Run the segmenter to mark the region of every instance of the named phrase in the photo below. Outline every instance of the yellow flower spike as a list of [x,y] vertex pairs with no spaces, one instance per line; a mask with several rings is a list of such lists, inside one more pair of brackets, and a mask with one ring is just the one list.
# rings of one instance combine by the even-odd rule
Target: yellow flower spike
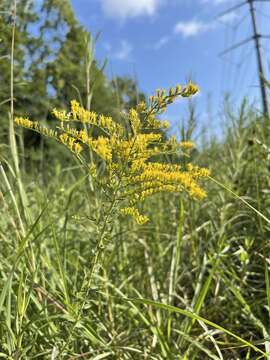
[[190,141],[183,141],[179,143],[179,146],[183,149],[188,149],[186,150],[194,148],[194,143]]
[[183,90],[181,94],[182,97],[189,97],[196,94],[199,90],[199,87],[191,82],[189,82],[189,83]]
[[97,176],[97,169],[96,164],[94,164],[92,163],[89,167],[89,171],[92,176],[92,177],[96,178]]
[[196,178],[205,177],[206,177],[210,176],[210,172],[209,169],[204,168],[200,168],[197,166],[192,166],[194,165],[190,163],[187,165],[187,169],[192,176]]
[[143,168],[143,164],[144,165],[146,160],[148,159],[146,158],[141,157],[141,158],[136,159],[132,161],[131,169],[131,173],[133,174],[139,171]]
[[95,112],[86,110],[82,107],[80,105],[76,100],[72,100],[71,103],[71,111],[70,115],[72,120],[79,121],[83,123],[87,123],[92,125],[96,125],[97,123],[97,115]]
[[34,127],[34,123],[27,118],[20,117],[16,117],[15,120],[14,119],[16,125],[31,129],[32,128]]
[[65,145],[67,145],[69,136],[67,135],[69,134],[64,133],[60,135],[59,138],[60,142],[61,142]]
[[163,107],[167,105],[165,104],[162,97],[158,97],[157,100],[158,106],[160,109],[163,105]]
[[152,115],[148,117],[147,120],[148,126],[152,129],[160,129],[161,127],[161,123],[160,121],[156,119],[154,115]]
[[88,139],[88,135],[86,131],[84,130],[80,130],[77,136],[77,139],[82,141],[83,143],[87,143]]
[[73,119],[77,119],[77,118],[78,112],[79,114],[80,104],[75,100],[71,100],[71,110],[73,118]]
[[134,109],[130,109],[129,114],[130,126],[131,124],[132,129],[135,134],[140,130],[141,124],[141,123],[138,112]]
[[109,139],[102,136],[100,136],[95,140],[91,138],[90,138],[88,144],[89,142],[90,147],[105,161],[110,163],[112,160],[112,150],[110,145],[110,141]]
[[[60,142],[66,146],[69,150],[77,155],[83,150],[82,146],[77,142],[76,143],[76,139],[70,136],[66,133],[62,133],[64,134],[60,134],[58,139],[59,139]],[[56,135],[57,137],[57,134]]]
[[167,129],[171,126],[170,125],[169,121],[165,120],[161,122],[161,126],[163,129]]
[[123,215],[128,215],[132,216],[139,225],[145,224],[149,219],[148,217],[141,214],[140,213],[138,209],[134,207],[125,207],[127,208],[123,208],[120,210]]
[[143,101],[141,102],[137,105],[136,109],[138,112],[139,113],[145,112],[147,108],[147,106],[145,102]]
[[170,88],[169,91],[169,96],[174,96],[175,94],[175,89],[174,88]]
[[60,110],[54,109],[53,108],[52,113],[55,117],[57,119],[62,122],[65,121],[69,120],[69,117],[66,111],[64,110]]
[[82,150],[83,149],[81,145],[80,144],[76,142],[74,145],[74,152],[78,155]]
[[175,93],[174,95],[176,96],[180,95],[182,89],[181,85],[178,84],[177,86],[176,84]]

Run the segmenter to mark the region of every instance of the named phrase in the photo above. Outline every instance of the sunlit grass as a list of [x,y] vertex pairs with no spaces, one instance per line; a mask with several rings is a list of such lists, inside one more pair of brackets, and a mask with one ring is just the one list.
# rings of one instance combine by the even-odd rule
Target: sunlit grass
[[[85,288],[87,272],[95,255],[96,232],[95,217],[104,204],[103,196],[95,191],[78,165],[59,170],[50,169],[51,174],[58,171],[42,189],[38,178],[30,174],[21,174],[31,209],[32,222],[25,218],[16,183],[16,175],[12,176],[8,162],[2,164],[1,201],[3,205],[0,230],[1,244],[1,273],[0,316],[1,356],[8,358],[71,358],[158,359],[223,359],[230,358],[241,359],[266,358],[269,351],[269,294],[268,223],[264,218],[268,219],[268,161],[261,143],[266,143],[263,126],[249,118],[247,123],[236,122],[229,130],[225,143],[201,151],[196,161],[211,168],[212,175],[221,185],[207,182],[208,197],[201,202],[191,201],[187,196],[158,194],[146,202],[144,208],[150,218],[149,223],[139,226],[131,219],[123,217],[115,218],[110,229],[110,239],[103,260],[98,259],[90,286]],[[255,126],[259,143],[248,142]]]

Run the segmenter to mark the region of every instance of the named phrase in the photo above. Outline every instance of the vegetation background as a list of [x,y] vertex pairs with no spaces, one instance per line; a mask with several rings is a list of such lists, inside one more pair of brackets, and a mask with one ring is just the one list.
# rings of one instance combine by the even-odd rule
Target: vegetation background
[[[95,276],[95,282],[87,297],[79,290],[93,254],[94,230],[90,222],[83,218],[77,219],[78,214],[94,214],[103,206],[102,199],[90,192],[88,182],[70,153],[57,144],[31,132],[13,128],[14,110],[16,115],[26,115],[45,124],[52,124],[51,108],[68,108],[70,100],[77,99],[84,107],[120,119],[123,112],[147,97],[139,91],[135,81],[128,78],[108,79],[103,72],[106,62],[100,65],[94,60],[94,40],[77,20],[68,0],[42,0],[41,10],[37,13],[34,1],[18,0],[15,17],[14,4],[11,0],[1,0],[0,7],[0,211],[0,357],[8,359],[229,359],[270,359],[269,212],[269,120],[250,108],[245,99],[237,111],[226,102],[223,110],[227,125],[221,140],[201,141],[198,148],[191,153],[191,158],[196,164],[210,168],[214,180],[209,180],[205,185],[208,195],[204,201],[194,201],[184,194],[176,195],[156,195],[144,205],[152,221],[142,226],[136,225],[132,219],[124,218],[115,221],[104,260]],[[190,102],[189,114],[179,133],[181,140],[192,140],[197,126],[194,105]],[[75,321],[73,315],[83,302],[81,321]]]

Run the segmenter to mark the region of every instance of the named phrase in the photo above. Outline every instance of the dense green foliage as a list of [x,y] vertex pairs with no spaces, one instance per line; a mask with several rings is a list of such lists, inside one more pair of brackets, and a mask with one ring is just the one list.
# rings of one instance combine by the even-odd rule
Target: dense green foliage
[[[81,170],[80,164],[58,145],[49,144],[50,151],[41,147],[38,164],[31,147],[27,158],[23,157],[22,134],[17,132],[20,166],[19,173],[16,169],[16,154],[13,143],[6,140],[9,128],[8,115],[10,107],[10,62],[1,57],[0,127],[5,131],[0,146],[0,357],[8,359],[180,359],[270,359],[270,342],[269,217],[269,120],[261,118],[244,102],[239,112],[224,109],[226,124],[222,140],[206,143],[192,155],[193,162],[210,168],[212,175],[207,184],[208,197],[201,201],[190,200],[187,196],[158,195],[146,201],[144,210],[151,218],[149,223],[139,227],[132,219],[124,218],[112,222],[110,238],[104,257],[99,263],[90,289],[81,290],[87,272],[95,256],[95,229],[93,219],[104,207],[104,196],[93,191],[91,183]],[[28,8],[29,21],[18,15],[16,37],[15,66],[15,113],[25,114],[26,109],[33,118],[50,120],[48,102],[64,107],[71,98],[80,97],[85,106],[90,104],[97,110],[117,115],[143,97],[129,79],[118,79],[110,83],[93,60],[89,59],[90,37],[77,22],[67,2],[45,0],[40,14],[32,7]],[[10,53],[12,22],[7,14],[4,22],[0,22],[0,57]],[[46,36],[50,26],[58,34],[54,21],[65,22],[67,28],[66,37],[57,39],[60,45],[51,47],[55,53],[52,60]],[[78,48],[78,56],[84,69],[80,74],[73,64],[79,59],[65,56],[75,44]],[[192,107],[189,125],[182,137],[190,139],[195,123]],[[34,38],[24,25],[30,26],[36,22],[40,27],[39,35]],[[91,61],[90,89],[95,84],[92,92],[87,91],[87,64]],[[17,14],[31,2],[20,0]],[[29,66],[27,51],[33,50],[33,60]],[[42,25],[42,11],[48,15]],[[79,307],[83,316],[77,317]],[[175,155],[174,161],[183,161]]]
[[[14,59],[14,84],[16,115],[26,114],[37,120],[51,120],[49,109],[53,107],[63,108],[67,107],[72,99],[77,99],[86,107],[105,114],[116,114],[127,106],[135,105],[137,100],[145,98],[142,93],[137,94],[136,83],[128,78],[120,78],[110,81],[103,73],[104,64],[98,65],[94,57],[94,50],[95,40],[78,22],[74,15],[73,10],[68,0],[43,0],[37,3],[31,0],[20,0],[17,5]],[[14,10],[12,2],[5,0],[1,5],[0,38],[0,79],[1,83],[0,96],[1,131],[5,136],[7,132],[8,116],[10,105],[10,80],[11,68],[10,64],[12,33],[12,29],[14,22]]]
[[[22,210],[15,179],[9,176],[10,185],[20,211],[18,216],[6,182],[1,185],[1,216],[0,233],[2,246],[1,257],[1,353],[24,358],[40,357],[46,358],[63,350],[60,359],[86,353],[85,358],[93,359],[100,354],[113,359],[140,359],[145,356],[154,359],[223,359],[259,359],[259,350],[268,352],[269,305],[268,246],[269,224],[226,190],[214,183],[207,183],[208,197],[202,202],[196,202],[184,197],[157,196],[147,202],[145,210],[151,217],[151,223],[139,227],[132,221],[123,220],[114,222],[112,230],[112,239],[88,297],[84,298],[84,293],[78,293],[86,270],[91,264],[95,230],[90,221],[103,205],[92,191],[90,185],[73,162],[69,167],[58,167],[50,168],[51,179],[44,184],[40,173],[22,174],[30,208]],[[228,127],[223,143],[213,143],[201,151],[194,160],[203,165],[209,165],[214,177],[267,216],[269,179],[268,150],[261,144],[267,144],[265,122],[244,108],[239,116],[228,115]],[[256,351],[242,345],[240,341],[206,324],[196,322],[182,315],[135,302],[128,302],[125,298],[144,298],[170,305],[193,312],[221,326],[258,347]],[[74,330],[74,314],[81,299],[85,300],[84,316]],[[19,215],[22,221],[25,237],[21,237]]]

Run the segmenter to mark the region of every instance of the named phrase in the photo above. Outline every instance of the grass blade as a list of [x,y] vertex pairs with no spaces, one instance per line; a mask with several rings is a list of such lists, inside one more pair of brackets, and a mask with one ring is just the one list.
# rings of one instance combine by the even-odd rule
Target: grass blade
[[217,324],[198,315],[189,311],[170,305],[168,305],[150,300],[146,299],[138,299],[127,298],[121,300],[128,301],[128,302],[141,304],[148,305],[162,309],[171,312],[177,313],[190,318],[197,321],[201,321],[206,324],[227,334],[236,339],[241,343],[251,348],[255,351],[265,356],[266,356],[266,353],[265,353],[260,349],[253,344],[244,339],[230,331]]

